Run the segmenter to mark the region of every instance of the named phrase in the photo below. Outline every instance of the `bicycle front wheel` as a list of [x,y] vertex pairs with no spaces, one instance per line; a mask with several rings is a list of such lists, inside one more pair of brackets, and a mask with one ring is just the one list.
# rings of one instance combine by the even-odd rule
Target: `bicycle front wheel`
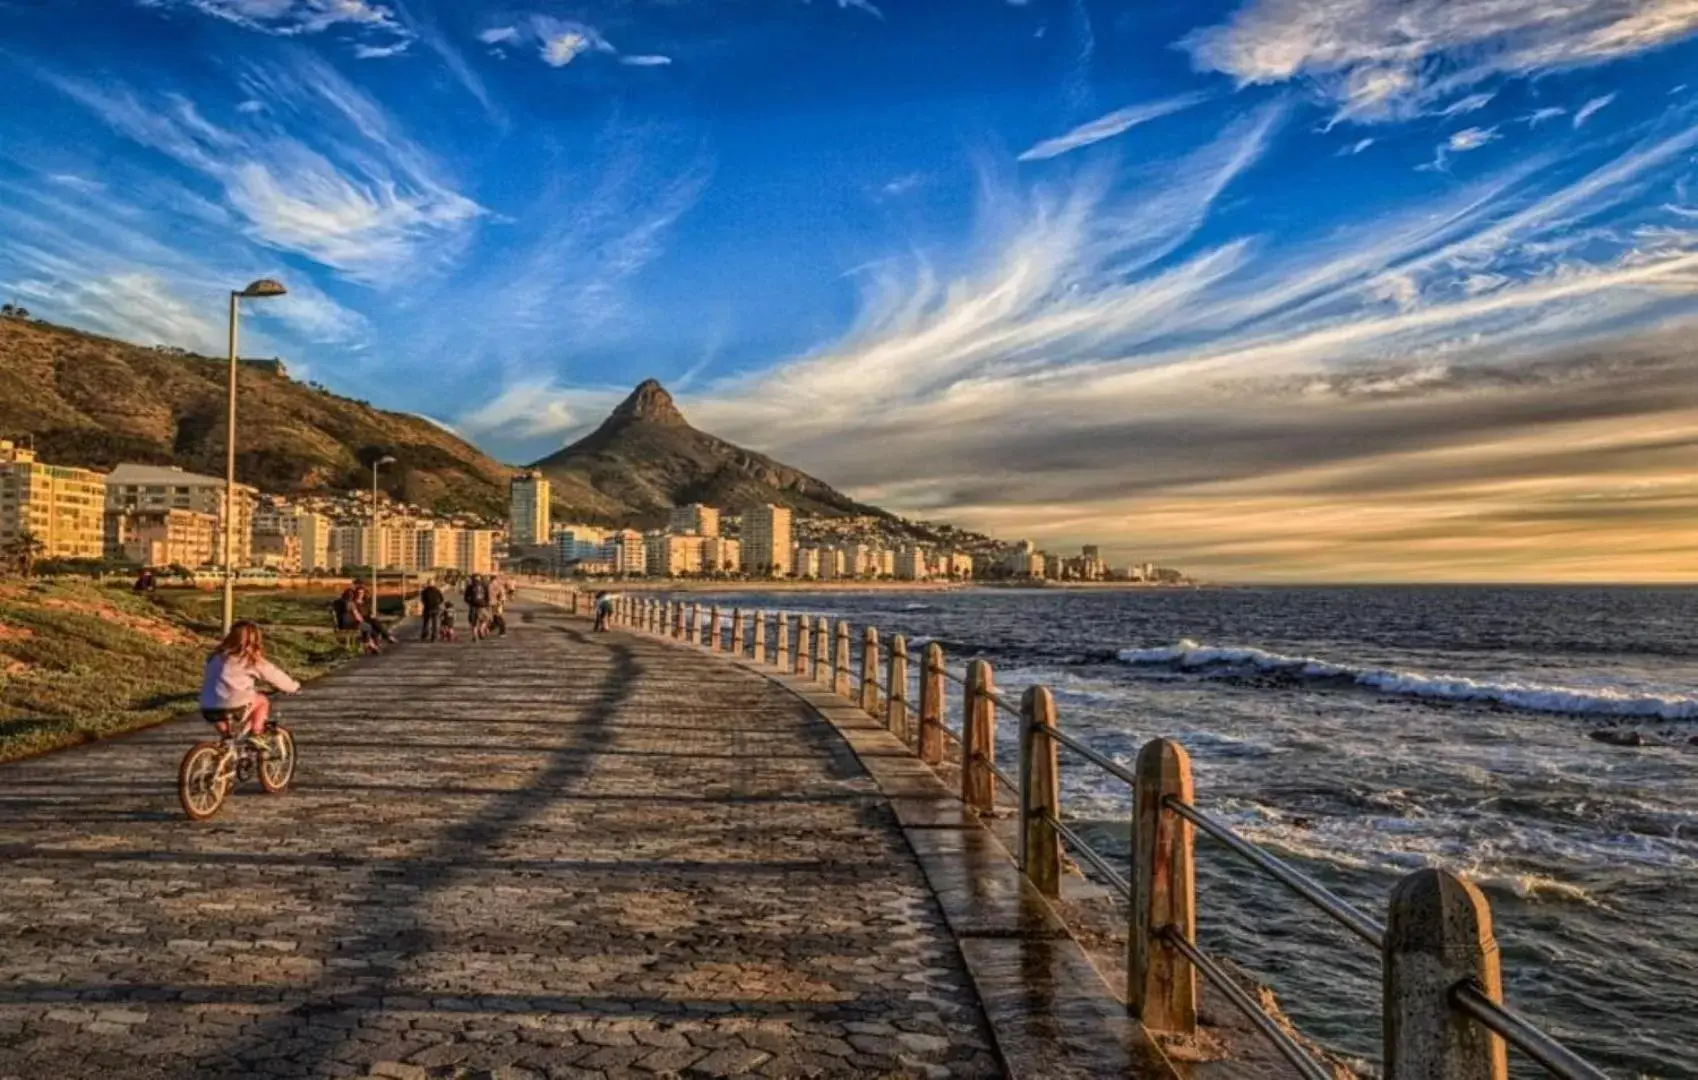
[[187,816],[192,820],[199,821],[212,817],[220,810],[229,792],[230,782],[223,764],[228,750],[218,742],[200,742],[190,749],[180,764],[178,786],[180,802]]
[[259,780],[266,793],[276,794],[287,788],[292,779],[296,764],[295,749],[291,734],[286,727],[277,726],[270,733],[271,749],[261,762],[259,770]]

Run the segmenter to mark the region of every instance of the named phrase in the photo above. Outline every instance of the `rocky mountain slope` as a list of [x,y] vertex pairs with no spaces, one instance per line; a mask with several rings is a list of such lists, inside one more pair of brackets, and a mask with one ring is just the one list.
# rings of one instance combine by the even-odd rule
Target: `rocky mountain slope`
[[790,507],[804,514],[827,517],[866,515],[888,517],[885,511],[855,502],[822,481],[772,459],[691,427],[663,387],[653,379],[643,382],[593,433],[534,464],[553,482],[553,502],[570,510],[573,516],[596,522],[651,525],[663,522],[670,507],[698,502],[736,511],[750,504],[773,503]]
[[[43,323],[5,317],[0,320],[0,438],[32,437],[42,461],[106,470],[123,461],[174,465],[220,477],[224,472],[226,361],[143,347]],[[238,478],[271,493],[334,491],[370,485],[369,461],[373,452],[393,454],[398,463],[384,470],[381,483],[392,496],[442,511],[504,516],[511,469],[430,421],[337,396],[262,369],[246,367],[239,372]]]

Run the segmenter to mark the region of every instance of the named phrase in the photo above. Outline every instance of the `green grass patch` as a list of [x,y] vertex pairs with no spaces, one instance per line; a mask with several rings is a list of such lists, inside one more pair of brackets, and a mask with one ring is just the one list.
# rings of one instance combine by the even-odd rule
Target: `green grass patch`
[[[133,596],[126,586],[75,582],[27,583],[14,580],[0,583],[0,762],[163,722],[195,708],[203,664],[218,636],[222,600],[217,593],[162,590],[152,598]],[[328,607],[332,594],[282,590],[245,590],[238,594],[238,617],[255,619],[265,628],[268,656],[298,678],[311,679],[352,657],[330,631]]]

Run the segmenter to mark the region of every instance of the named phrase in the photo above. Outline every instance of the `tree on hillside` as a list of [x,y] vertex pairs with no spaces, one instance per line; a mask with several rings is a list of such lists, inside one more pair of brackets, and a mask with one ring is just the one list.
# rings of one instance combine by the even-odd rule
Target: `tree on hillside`
[[8,318],[27,319],[30,317],[30,313],[26,308],[9,303],[0,306],[0,318]]
[[7,565],[14,568],[20,576],[29,577],[33,571],[35,563],[46,551],[46,544],[32,533],[26,530],[18,533],[6,543],[0,554],[4,556]]

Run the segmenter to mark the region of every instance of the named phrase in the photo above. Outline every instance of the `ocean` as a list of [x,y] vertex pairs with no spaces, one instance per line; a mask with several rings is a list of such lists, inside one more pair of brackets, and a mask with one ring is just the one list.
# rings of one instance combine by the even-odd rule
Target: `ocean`
[[[1409,870],[1439,864],[1469,875],[1491,899],[1508,1001],[1613,1076],[1698,1077],[1698,740],[1698,649],[1698,589],[1611,587],[1284,587],[1125,591],[1012,590],[715,595],[712,603],[826,616],[942,644],[953,670],[975,656],[989,659],[1004,692],[1041,682],[1054,689],[1061,727],[1128,766],[1144,739],[1169,735],[1192,754],[1198,803],[1382,920],[1389,887]],[[1201,836],[1198,853],[1199,939],[1276,988],[1283,1006],[1305,1032],[1345,1054],[1373,1064],[1379,1057],[1379,962],[1370,949]],[[1123,785],[1063,753],[1063,812],[1123,861],[1130,801]],[[998,756],[1012,770],[1017,733],[1008,717],[999,718]],[[1589,737],[1596,731],[1636,732],[1644,746],[1609,745]]]

